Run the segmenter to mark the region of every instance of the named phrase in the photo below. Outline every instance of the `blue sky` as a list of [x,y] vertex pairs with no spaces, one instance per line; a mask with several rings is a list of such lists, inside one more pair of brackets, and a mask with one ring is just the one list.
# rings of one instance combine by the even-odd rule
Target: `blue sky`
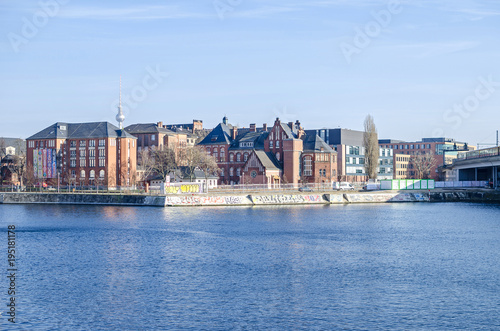
[[126,119],[125,125],[140,122],[184,123],[196,119],[204,120],[204,127],[214,127],[226,114],[232,124],[248,127],[250,123],[272,123],[277,116],[286,122],[298,119],[306,129],[337,128],[362,129],[364,117],[369,113],[374,117],[380,138],[415,140],[425,137],[445,136],[475,144],[495,142],[495,131],[500,128],[500,1],[459,1],[286,0],[110,1],[45,0],[39,1],[1,0],[0,5],[0,92],[1,136],[26,137],[55,122],[108,121],[115,124],[116,104],[121,74]]

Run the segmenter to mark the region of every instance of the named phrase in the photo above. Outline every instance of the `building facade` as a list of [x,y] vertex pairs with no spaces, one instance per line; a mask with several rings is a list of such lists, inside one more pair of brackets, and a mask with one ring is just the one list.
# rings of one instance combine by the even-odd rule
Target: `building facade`
[[301,127],[299,121],[283,123],[278,117],[270,128],[265,124],[261,127],[257,127],[256,124],[250,124],[249,128],[238,128],[229,123],[226,116],[199,144],[209,154],[215,158],[220,169],[220,184],[256,184],[277,185],[283,183],[297,184],[303,182],[319,183],[330,181],[336,171],[336,153],[320,138],[313,135],[310,139]]
[[26,139],[26,146],[27,174],[37,183],[44,183],[55,186],[59,183],[63,185],[94,186],[103,186],[114,187],[118,186],[129,187],[135,185],[136,177],[136,146],[137,138],[107,122],[81,123],[69,123],[57,122]]

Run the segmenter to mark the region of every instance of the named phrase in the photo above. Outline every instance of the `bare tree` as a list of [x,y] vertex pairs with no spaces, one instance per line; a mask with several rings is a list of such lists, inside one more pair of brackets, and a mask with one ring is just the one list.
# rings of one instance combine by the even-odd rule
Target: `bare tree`
[[[182,158],[187,170],[190,177],[190,181],[193,181],[194,171],[197,167],[203,167],[207,161],[208,156],[204,150],[201,147],[195,146],[184,149],[184,154],[183,152]],[[215,158],[214,161],[215,163]]]
[[161,149],[153,147],[148,150],[148,162],[142,165],[149,169],[147,171],[160,177],[164,182],[170,173],[175,171],[178,167],[176,161],[176,154],[174,150],[170,148],[163,148]]
[[377,179],[377,172],[379,153],[378,137],[376,127],[372,115],[367,115],[364,122],[364,129],[363,146],[365,150],[365,162],[364,164],[365,172],[370,179]]
[[6,143],[4,139],[5,138],[0,138],[0,159],[6,156]]
[[25,178],[26,166],[26,158],[24,153],[20,153],[19,155],[13,155],[12,158],[12,162],[8,162],[8,168],[11,173],[16,175],[18,180],[20,184],[20,186],[24,186],[23,179]]
[[218,166],[214,156],[205,153],[200,154],[202,155],[200,162],[199,167],[204,173],[205,177],[205,182],[207,190],[208,190],[208,178],[210,175],[214,175],[218,174],[220,170]]
[[429,179],[431,171],[436,165],[436,160],[433,152],[424,154],[419,152],[410,158],[410,166],[414,168],[415,174],[415,178],[420,179]]

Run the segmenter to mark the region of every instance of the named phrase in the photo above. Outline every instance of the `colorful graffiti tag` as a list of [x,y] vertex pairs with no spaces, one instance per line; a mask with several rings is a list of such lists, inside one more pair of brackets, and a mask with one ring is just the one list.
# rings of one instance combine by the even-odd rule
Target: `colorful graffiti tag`
[[238,196],[165,196],[165,205],[169,206],[196,205],[250,205],[252,204],[248,197]]
[[276,195],[252,195],[252,199],[255,204],[297,204],[318,203],[327,203],[323,199],[321,195],[287,195],[280,194]]

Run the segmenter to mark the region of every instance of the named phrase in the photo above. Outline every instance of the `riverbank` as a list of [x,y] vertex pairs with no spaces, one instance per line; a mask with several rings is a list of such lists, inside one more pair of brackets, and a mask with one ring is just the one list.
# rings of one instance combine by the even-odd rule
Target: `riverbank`
[[114,194],[107,193],[99,194],[82,194],[72,193],[68,194],[52,193],[0,193],[0,204],[61,204],[139,206],[165,207],[180,206],[243,206],[266,205],[297,205],[320,204],[326,205],[333,204],[366,203],[428,202],[491,202],[500,203],[500,192],[486,189],[475,189],[473,190],[455,190],[411,191],[341,192],[282,193],[256,192],[248,194],[218,194],[214,193],[205,195],[170,195],[166,196]]

